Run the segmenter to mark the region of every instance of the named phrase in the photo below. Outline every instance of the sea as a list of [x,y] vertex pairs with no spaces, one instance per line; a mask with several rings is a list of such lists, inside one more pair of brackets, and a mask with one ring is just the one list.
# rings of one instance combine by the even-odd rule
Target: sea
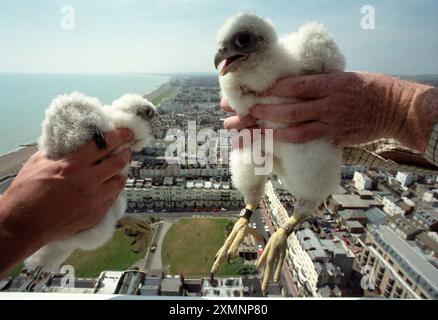
[[[170,80],[170,76],[153,74],[22,74],[0,73],[0,155],[17,150],[23,145],[35,142],[41,133],[41,123],[44,117],[44,111],[55,96],[76,91],[99,98],[103,103],[108,104],[119,97],[126,93],[132,93],[147,94],[154,90],[164,83]],[[397,77],[412,81],[438,86],[438,75],[396,75]]]
[[44,117],[44,111],[49,105],[53,98],[59,95],[76,91],[98,98],[102,103],[109,104],[114,100],[126,93],[137,93],[142,95],[150,93],[164,83],[170,80],[170,76],[151,74],[22,74],[0,73],[0,155],[17,150],[23,145],[35,142],[39,137],[41,130],[41,123]]

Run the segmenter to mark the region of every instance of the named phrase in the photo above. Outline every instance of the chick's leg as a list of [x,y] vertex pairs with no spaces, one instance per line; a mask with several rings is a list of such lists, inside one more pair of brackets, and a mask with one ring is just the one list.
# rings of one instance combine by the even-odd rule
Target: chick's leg
[[244,196],[246,206],[241,212],[240,216],[226,240],[224,244],[218,251],[215,256],[215,260],[210,273],[215,274],[219,271],[220,265],[225,259],[229,261],[238,254],[238,247],[248,233],[250,233],[257,238],[261,240],[261,236],[249,226],[249,221],[252,214],[257,207],[264,193],[264,188],[267,180],[267,176],[260,175],[256,175],[254,170],[256,166],[248,160],[248,153],[250,150],[246,149],[240,150],[233,150],[230,158],[233,184]]
[[295,205],[294,213],[282,227],[278,228],[276,232],[271,236],[256,266],[259,269],[265,266],[262,276],[262,292],[266,295],[272,273],[275,269],[274,276],[274,281],[277,282],[280,280],[283,263],[286,256],[287,244],[287,238],[301,222],[310,217],[311,211],[316,208],[315,203],[303,200],[298,200]]

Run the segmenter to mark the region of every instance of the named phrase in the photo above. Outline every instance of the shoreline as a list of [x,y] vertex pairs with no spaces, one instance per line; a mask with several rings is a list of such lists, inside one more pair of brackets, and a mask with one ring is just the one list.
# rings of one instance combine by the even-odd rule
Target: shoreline
[[31,145],[25,146],[18,150],[0,156],[0,181],[2,181],[9,177],[16,175],[20,170],[22,166],[28,159],[32,155],[38,150],[36,143],[35,145]]
[[[0,182],[14,176],[19,172],[23,165],[28,159],[32,155],[38,150],[36,142],[28,143],[20,146],[16,149],[0,155]],[[170,79],[152,91],[148,93],[143,95],[147,99],[151,101],[155,99],[164,93],[169,89],[171,84]]]

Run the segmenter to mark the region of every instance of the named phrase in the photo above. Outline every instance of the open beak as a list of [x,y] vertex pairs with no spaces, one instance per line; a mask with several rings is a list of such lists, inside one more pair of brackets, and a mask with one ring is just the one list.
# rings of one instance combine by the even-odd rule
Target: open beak
[[215,56],[214,62],[215,68],[219,70],[221,77],[232,71],[236,70],[240,63],[248,58],[248,54],[236,51],[230,51],[226,48],[222,47],[218,51]]

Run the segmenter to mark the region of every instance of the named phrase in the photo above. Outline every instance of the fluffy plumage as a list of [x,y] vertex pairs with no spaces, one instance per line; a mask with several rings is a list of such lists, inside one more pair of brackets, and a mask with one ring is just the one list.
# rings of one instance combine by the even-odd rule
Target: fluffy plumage
[[[258,16],[249,14],[239,14],[229,19],[221,29],[218,36],[219,48],[215,58],[215,66],[220,68],[220,84],[222,94],[228,98],[231,107],[241,116],[245,116],[254,104],[276,104],[298,102],[293,98],[263,97],[259,94],[272,87],[276,81],[282,78],[302,75],[342,71],[344,67],[344,58],[329,34],[320,24],[314,23],[306,24],[296,32],[281,38],[277,37],[273,24],[268,20]],[[287,237],[299,223],[308,215],[314,214],[319,204],[334,191],[339,183],[338,169],[341,162],[341,150],[324,140],[317,140],[302,144],[294,144],[273,140],[272,149],[264,148],[269,141],[254,140],[252,146],[248,145],[241,149],[233,150],[230,156],[233,185],[242,192],[245,198],[246,207],[223,245],[217,253],[211,272],[213,276],[219,269],[219,265],[225,258],[229,259],[237,254],[239,244],[248,233],[255,233],[249,226],[249,214],[257,207],[263,195],[268,175],[260,175],[252,156],[253,150],[263,150],[266,161],[272,161],[273,172],[278,176],[284,185],[297,199],[294,205],[294,214],[270,238],[257,264],[257,268],[265,267],[262,277],[262,292],[267,293],[271,273],[274,269],[274,282],[279,280],[284,259],[286,255]],[[286,124],[260,120],[259,124],[267,128],[286,128]]]
[[[330,35],[320,23],[310,23],[303,26],[296,32],[281,38],[277,37],[273,24],[267,19],[252,14],[239,14],[229,19],[220,30],[218,35],[219,49],[216,64],[223,58],[227,58],[220,79],[221,93],[229,99],[230,106],[241,116],[248,114],[250,108],[256,104],[274,104],[297,101],[295,99],[271,97],[259,97],[255,95],[272,87],[276,81],[282,78],[314,73],[326,73],[344,70],[344,58]],[[274,163],[273,170],[285,186],[295,197],[307,201],[307,211],[315,209],[321,202],[335,190],[339,182],[338,168],[341,163],[341,151],[326,141],[319,140],[301,144],[293,144],[274,140],[273,155]],[[254,175],[253,165],[243,161],[251,152],[251,146],[238,150],[233,150],[230,158],[233,183],[244,195],[247,204],[258,204],[264,192],[264,187],[267,177]],[[259,121],[262,126],[273,128],[279,128],[287,125],[268,121]],[[237,61],[237,66],[233,66],[233,61]]]
[[[109,106],[103,106],[98,99],[89,97],[77,92],[66,95],[61,95],[54,99],[46,111],[45,119],[42,125],[42,134],[38,142],[39,150],[49,158],[55,159],[76,150],[91,140],[97,135],[111,131],[117,128],[130,128],[135,135],[131,145],[132,150],[140,150],[151,142],[151,126],[150,122],[156,115],[156,108],[150,102],[139,95],[133,94],[127,94],[115,101]],[[123,191],[102,220],[94,227],[79,233],[67,239],[50,243],[40,249],[25,261],[26,267],[31,270],[39,266],[45,271],[56,271],[75,249],[94,250],[110,240],[114,232],[116,223],[126,210],[126,201]],[[119,152],[127,146],[121,146],[114,153]],[[128,173],[126,167],[123,173]]]

